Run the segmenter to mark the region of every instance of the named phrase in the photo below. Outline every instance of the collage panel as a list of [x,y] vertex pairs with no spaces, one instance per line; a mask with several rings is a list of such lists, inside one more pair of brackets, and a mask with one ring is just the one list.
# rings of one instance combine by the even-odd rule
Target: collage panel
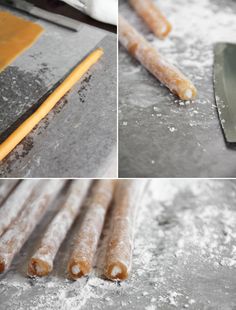
[[13,2],[1,1],[0,6],[0,50],[2,55],[0,62],[0,176],[5,178],[44,177],[117,177],[117,130],[116,126],[117,114],[117,44],[116,23],[117,9],[114,5],[113,11],[109,10],[109,18],[107,13],[98,14],[88,6],[82,9],[92,16],[96,15],[96,20],[61,1],[34,1],[30,2],[18,1]]
[[236,79],[236,0],[230,0],[17,0],[0,0],[0,310],[133,310],[235,310],[236,223],[236,172],[234,163],[236,131],[235,85]]
[[[100,179],[95,181],[88,179],[79,180],[39,180],[3,180],[0,184],[1,193],[0,222],[0,309],[82,309],[165,309],[234,309],[236,304],[235,293],[235,208],[236,184],[235,180],[160,179],[144,180]],[[13,213],[8,206],[14,207]],[[21,198],[21,204],[16,203]]]
[[120,0],[119,5],[120,20],[119,25],[119,177],[181,177],[236,177],[236,171],[235,161],[236,157],[235,148],[236,136],[235,125],[236,121],[235,112],[235,80],[236,72],[235,59],[236,55],[235,40],[236,24],[235,20],[236,10],[236,2],[232,0],[226,1],[208,0],[174,1],[132,0],[128,1]]

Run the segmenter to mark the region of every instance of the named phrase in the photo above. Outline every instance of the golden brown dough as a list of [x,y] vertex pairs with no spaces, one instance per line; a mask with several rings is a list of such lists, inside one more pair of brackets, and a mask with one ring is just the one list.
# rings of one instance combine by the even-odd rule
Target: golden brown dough
[[158,38],[163,39],[167,37],[172,28],[171,24],[152,0],[131,0],[129,1],[139,16],[144,20],[146,24],[149,28]]
[[91,272],[93,261],[103,226],[107,210],[111,202],[116,182],[115,180],[100,180],[95,183],[92,189],[91,197],[88,201],[86,213],[82,224],[78,234],[75,239],[74,247],[68,264],[68,273],[71,278],[75,280],[82,276],[89,274]]
[[0,72],[2,71],[22,53],[27,49],[33,45],[33,44],[39,37],[43,33],[43,29],[41,26],[30,21],[25,20],[5,11],[0,11]]
[[106,255],[106,259],[104,271],[104,275],[109,279],[115,281],[124,280],[128,278],[131,269],[132,261],[133,241],[137,209],[147,181],[139,179],[137,180],[119,180],[116,189],[114,199],[115,204],[112,216],[112,226],[111,233]]
[[50,204],[57,195],[66,181],[58,179],[50,179],[48,180],[40,180],[37,189],[27,202],[25,202],[26,204],[22,211],[13,223],[9,227],[4,234],[0,237],[0,273],[5,272],[10,266],[12,261],[15,256],[20,250],[29,237],[36,226],[41,220],[43,216],[46,212],[50,205]]
[[170,63],[160,54],[157,51],[150,43],[146,41],[144,37],[135,30],[124,18],[120,16],[119,19],[119,39],[122,45],[127,49],[130,54],[134,57],[151,73],[161,82],[170,89],[170,91],[179,96],[180,99],[185,100],[190,100],[195,98],[197,94],[197,90],[189,79],[185,77],[183,73]]
[[44,276],[48,275],[53,269],[53,265],[54,259],[60,246],[65,238],[69,230],[78,214],[88,190],[92,180],[74,180],[70,185],[67,194],[66,199],[62,206],[49,225],[41,241],[39,246],[36,251],[33,255],[29,262],[28,269],[28,275]]

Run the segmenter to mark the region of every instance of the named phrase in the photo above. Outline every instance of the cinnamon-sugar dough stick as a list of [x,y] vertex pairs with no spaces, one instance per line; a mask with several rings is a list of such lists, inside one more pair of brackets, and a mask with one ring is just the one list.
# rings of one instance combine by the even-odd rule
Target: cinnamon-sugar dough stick
[[68,264],[68,271],[69,277],[75,280],[82,276],[89,274],[91,271],[94,258],[104,223],[106,213],[110,204],[111,203],[116,182],[115,180],[108,180],[103,179],[96,182],[92,189],[92,193],[87,205],[86,213],[79,231],[77,236],[75,239],[74,247]]
[[53,267],[53,262],[56,255],[60,246],[65,238],[69,230],[78,214],[84,199],[90,186],[91,182],[90,180],[77,180],[73,181],[68,190],[66,199],[61,208],[56,215],[49,225],[41,241],[39,246],[36,251],[33,255],[29,262],[28,269],[28,275],[44,276],[48,275],[52,271]]
[[153,1],[154,0],[128,0],[131,5],[135,10],[140,17],[144,20],[146,24],[149,28],[158,38],[163,39],[168,36],[169,32],[171,31],[172,27],[170,23]]
[[4,201],[17,185],[17,183],[20,181],[18,180],[2,180],[0,184],[0,207]]
[[23,180],[16,188],[4,203],[0,209],[0,236],[2,235],[7,228],[17,217],[25,205],[25,203],[36,189],[38,185],[40,180]]
[[119,180],[116,189],[114,199],[114,210],[111,221],[112,227],[106,255],[104,274],[107,278],[114,281],[127,279],[131,269],[133,244],[135,224],[136,215],[139,205],[139,201],[144,190],[147,181],[139,179],[137,180]]
[[7,271],[12,261],[15,256],[20,250],[24,244],[28,239],[38,223],[39,223],[49,207],[51,203],[58,194],[64,184],[65,180],[55,179],[48,180],[39,180],[41,181],[33,195],[31,195],[30,200],[26,201],[26,205],[22,211],[19,216],[10,226],[0,239],[0,273]]
[[178,69],[171,64],[160,54],[157,51],[150,43],[146,41],[144,37],[140,34],[121,16],[119,18],[119,39],[121,43],[129,52],[135,58],[151,73],[161,82],[170,89],[170,91],[179,96],[180,99],[185,100],[190,100],[195,98],[197,94],[197,90],[188,78],[183,75]]

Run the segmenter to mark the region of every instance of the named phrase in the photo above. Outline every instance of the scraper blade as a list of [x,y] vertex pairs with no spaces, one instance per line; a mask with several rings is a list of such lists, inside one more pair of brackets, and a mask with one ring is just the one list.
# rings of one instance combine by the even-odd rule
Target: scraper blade
[[215,97],[219,116],[221,124],[225,137],[226,141],[229,143],[236,143],[236,44],[226,43],[217,43],[214,48],[214,53],[215,57],[214,62],[214,77]]

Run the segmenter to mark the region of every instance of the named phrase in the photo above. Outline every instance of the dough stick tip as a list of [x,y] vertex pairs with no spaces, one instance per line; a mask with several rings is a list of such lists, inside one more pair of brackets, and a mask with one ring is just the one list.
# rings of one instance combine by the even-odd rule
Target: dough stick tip
[[104,275],[109,279],[113,281],[122,281],[127,279],[128,277],[128,271],[126,266],[121,262],[117,261],[118,262],[113,262],[108,265],[105,270]]
[[188,87],[183,90],[182,94],[180,94],[180,98],[183,100],[191,100],[195,99],[197,95],[197,91],[196,89],[193,85],[189,85]]
[[172,29],[172,28],[171,24],[168,24],[168,26],[165,24],[163,24],[161,28],[161,34],[160,39],[164,39],[168,36]]
[[51,272],[52,268],[48,263],[42,260],[37,258],[38,259],[32,258],[29,263],[28,268],[28,275],[31,276],[38,276],[43,277],[41,276],[46,276]]
[[86,275],[90,273],[91,269],[89,265],[84,261],[80,260],[79,262],[70,262],[70,264],[68,266],[68,272],[70,276],[71,279],[76,280],[81,277]]

